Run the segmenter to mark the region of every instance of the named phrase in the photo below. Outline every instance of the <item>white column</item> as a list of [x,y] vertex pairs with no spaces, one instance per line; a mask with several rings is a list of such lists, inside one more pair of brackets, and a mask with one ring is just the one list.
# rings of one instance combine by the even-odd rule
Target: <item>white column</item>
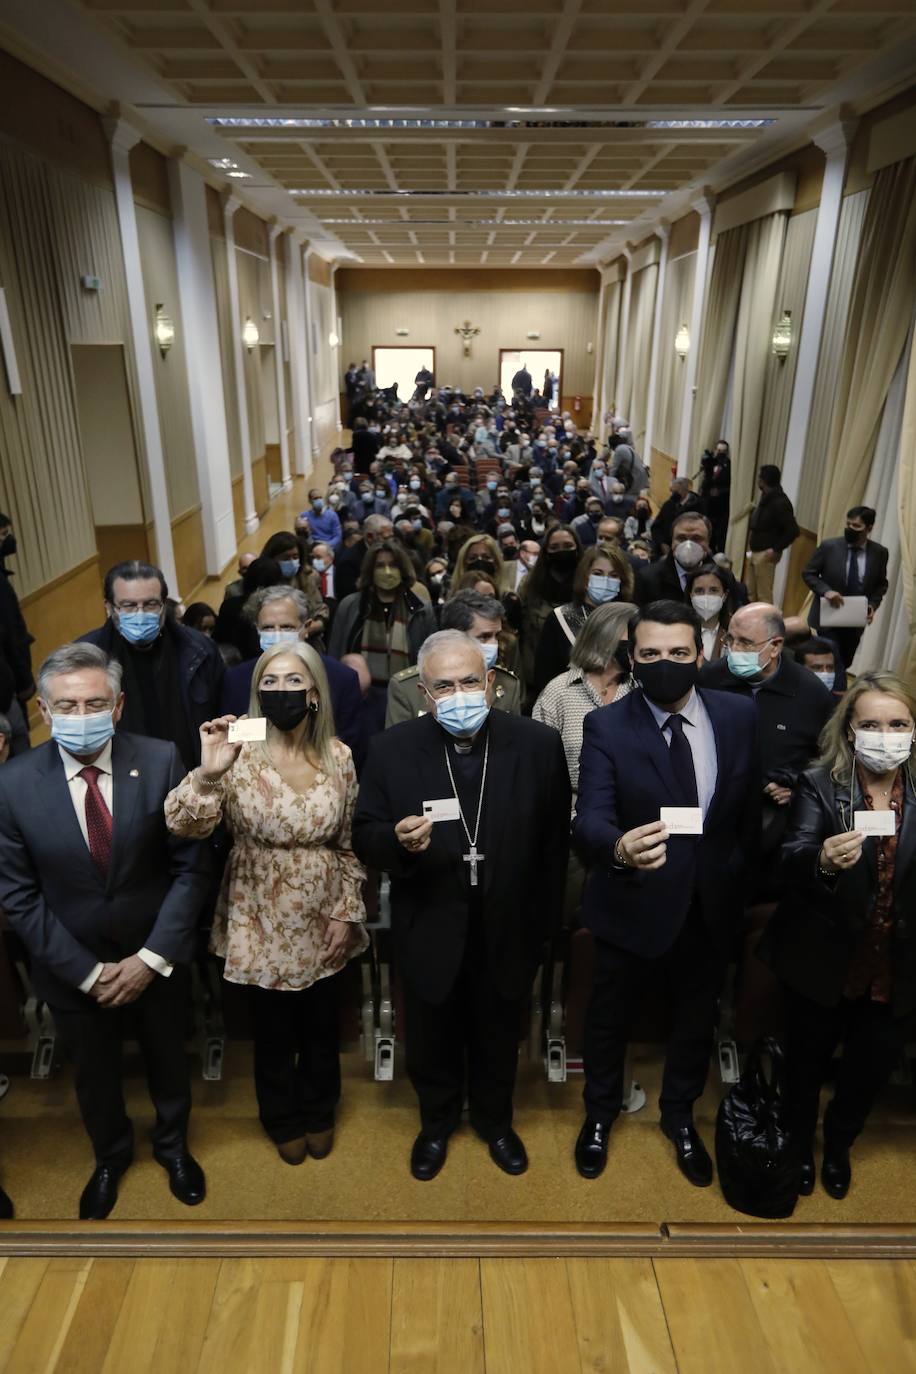
[[604,269],[602,269],[597,315],[593,388],[593,411],[591,429],[600,443],[603,437],[603,391],[602,380],[606,327],[605,314],[607,302],[607,293]]
[[334,323],[334,330],[338,337],[338,345],[333,351],[335,362],[335,386],[334,390],[336,414],[336,426],[339,434],[342,429],[342,419],[340,405],[340,361],[342,354],[342,331],[337,299],[336,280],[338,265],[334,264],[332,268],[331,286],[332,308]]
[[626,393],[628,356],[627,351],[632,278],[632,246],[628,242],[622,254],[626,260],[626,276],[623,289],[618,337],[617,365],[615,386],[616,396],[611,399],[615,402],[617,413],[622,415],[627,422],[631,422],[624,399]]
[[308,356],[301,256],[301,238],[294,232],[287,235],[287,251],[286,278],[288,337],[295,448],[295,471],[298,476],[307,476],[312,468],[311,412],[309,399],[308,368]]
[[122,119],[113,118],[102,121],[110,142],[116,203],[127,289],[131,335],[138,385],[139,424],[142,432],[152,510],[157,562],[165,577],[171,597],[180,600],[172,537],[171,520],[154,374],[151,326],[147,313],[129,158],[130,149],[140,140],[140,134]]
[[306,375],[309,413],[309,422],[312,456],[318,456],[320,449],[317,433],[317,418],[315,414],[315,390],[314,375],[317,357],[312,294],[309,267],[310,249],[307,245],[302,258],[302,276],[307,367]]
[[701,216],[696,259],[691,315],[689,326],[690,346],[685,362],[686,371],[677,456],[677,475],[682,476],[689,474],[691,464],[690,445],[700,345],[704,316],[709,254],[715,198],[708,190],[692,207]]
[[655,418],[657,409],[656,398],[660,350],[662,346],[661,329],[670,233],[670,225],[663,220],[659,225],[656,232],[661,242],[653,323],[653,331],[650,361],[645,434],[643,448],[644,460],[651,465]]
[[[797,360],[782,469],[782,486],[794,504],[798,497],[828,299],[832,268],[842,204],[848,149],[855,131],[857,120],[840,119],[813,136],[813,141],[827,154],[825,166],[800,332],[796,343]],[[788,558],[783,558],[777,568],[774,592],[776,604],[781,605],[788,576]]]
[[241,203],[235,196],[224,194],[223,205],[229,293],[231,340],[236,381],[236,406],[239,426],[243,484],[244,522],[246,533],[251,534],[258,530],[259,520],[255,506],[245,377],[237,260],[234,232],[234,213]]
[[282,490],[287,491],[292,487],[287,426],[286,395],[278,267],[281,237],[283,233],[283,226],[274,223],[270,230],[270,263],[272,308],[274,324],[274,350],[278,413],[278,419]]
[[202,526],[206,571],[211,576],[219,576],[236,552],[236,538],[217,307],[211,255],[205,184],[200,174],[181,159],[169,159],[168,169],[184,348],[184,356],[202,516]]

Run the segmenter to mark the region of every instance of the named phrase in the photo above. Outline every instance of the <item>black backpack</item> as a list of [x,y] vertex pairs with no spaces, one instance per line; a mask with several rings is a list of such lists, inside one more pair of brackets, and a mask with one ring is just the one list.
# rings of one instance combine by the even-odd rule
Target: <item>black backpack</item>
[[[789,1134],[783,1051],[771,1037],[763,1037],[753,1048],[740,1079],[721,1102],[717,1116],[715,1143],[717,1165],[722,1192],[730,1206],[742,1213],[768,1219],[789,1217],[793,1213],[799,1193],[800,1162]],[[764,1073],[764,1060],[769,1060],[770,1076]]]

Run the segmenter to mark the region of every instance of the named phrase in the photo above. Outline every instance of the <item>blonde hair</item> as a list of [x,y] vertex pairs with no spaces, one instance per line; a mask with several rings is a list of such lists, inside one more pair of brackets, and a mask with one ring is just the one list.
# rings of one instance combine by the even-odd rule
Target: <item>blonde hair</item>
[[[916,721],[916,697],[904,681],[894,673],[882,669],[862,673],[841,699],[834,713],[822,730],[819,741],[820,754],[816,762],[817,766],[829,768],[831,777],[836,781],[845,781],[851,776],[854,766],[854,749],[848,738],[851,717],[858,700],[869,691],[894,697],[906,707],[912,717]],[[912,777],[916,764],[916,735],[907,766]]]
[[462,544],[457,555],[452,575],[452,584],[457,586],[467,572],[481,571],[466,568],[469,548],[479,544],[485,545],[495,564],[495,571],[490,580],[494,577],[498,595],[504,595],[509,589],[509,578],[502,554],[496,539],[485,533],[475,533]]
[[[260,683],[271,662],[281,655],[290,654],[299,658],[312,677],[318,696],[318,710],[307,733],[303,737],[303,748],[312,753],[323,771],[333,774],[335,767],[331,744],[335,731],[328,679],[319,654],[302,639],[273,645],[263,652],[255,665],[252,677],[248,714],[252,718],[263,718],[259,697]],[[267,755],[266,741],[260,748]]]

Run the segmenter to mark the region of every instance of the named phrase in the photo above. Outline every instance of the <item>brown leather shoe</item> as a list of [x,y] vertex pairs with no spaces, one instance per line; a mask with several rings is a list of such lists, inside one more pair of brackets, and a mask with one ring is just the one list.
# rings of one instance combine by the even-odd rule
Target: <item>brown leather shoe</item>
[[308,1152],[307,1143],[308,1137],[302,1137],[277,1144],[277,1150],[281,1159],[289,1165],[300,1165],[306,1158]]
[[308,1154],[315,1159],[322,1159],[328,1156],[333,1148],[334,1140],[334,1128],[322,1132],[307,1133],[305,1138]]

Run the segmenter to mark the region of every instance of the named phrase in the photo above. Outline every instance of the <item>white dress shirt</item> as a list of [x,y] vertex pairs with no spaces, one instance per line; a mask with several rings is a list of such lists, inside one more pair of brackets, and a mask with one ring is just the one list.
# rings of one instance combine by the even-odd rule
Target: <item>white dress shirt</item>
[[[59,750],[74,809],[84,840],[89,848],[89,840],[85,809],[88,784],[79,774],[86,765],[85,761],[74,756],[59,745]],[[110,740],[91,765],[99,769],[98,788],[108,810],[113,815],[112,744]],[[154,971],[167,978],[173,972],[173,964],[144,946],[137,953],[139,958]],[[100,961],[78,987],[81,992],[88,993],[94,985],[103,969],[104,964]]]
[[[697,691],[693,689],[685,706],[678,712],[687,727],[684,731],[692,755],[697,786],[698,801],[705,820],[715,792],[717,781],[717,751],[714,731],[707,711]],[[645,701],[658,725],[667,744],[670,749],[672,734],[670,727],[667,723],[672,713],[644,696]]]

